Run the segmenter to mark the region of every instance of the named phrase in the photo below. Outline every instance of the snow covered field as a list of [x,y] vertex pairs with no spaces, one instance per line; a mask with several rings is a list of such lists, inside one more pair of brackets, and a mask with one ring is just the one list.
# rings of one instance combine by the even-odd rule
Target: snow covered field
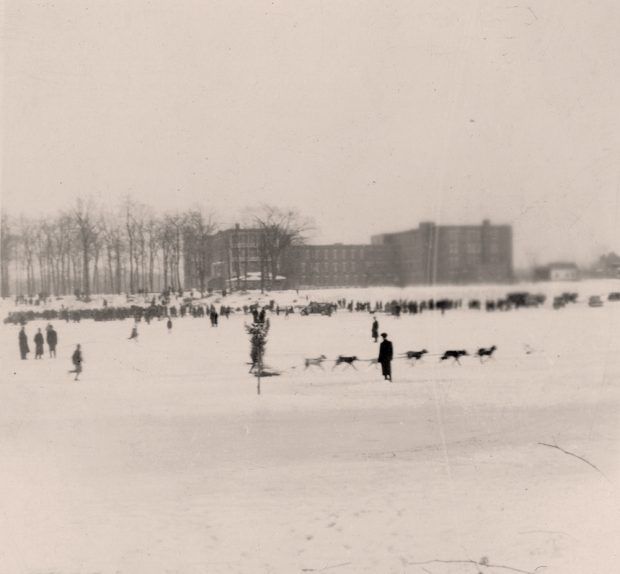
[[[272,316],[266,363],[284,373],[262,381],[263,395],[256,396],[255,380],[248,374],[249,342],[238,314],[212,328],[207,319],[180,318],[169,335],[163,322],[141,323],[139,342],[127,341],[132,322],[54,324],[59,334],[58,359],[19,361],[16,326],[0,326],[0,571],[8,573],[69,574],[333,572],[337,573],[490,574],[514,572],[608,574],[620,571],[619,412],[620,390],[620,302],[593,309],[582,303],[556,311],[549,308],[490,313],[462,310],[394,318],[379,314],[380,329],[388,332],[397,352],[427,348],[432,356],[446,349],[498,345],[496,358],[484,364],[467,356],[459,367],[430,356],[413,368],[400,358],[393,363],[394,383],[384,382],[376,366],[362,361],[357,371],[347,367],[302,370],[305,356],[351,354],[367,360],[376,356],[368,314],[339,312],[332,317]],[[74,382],[69,374],[71,352],[78,341],[83,347],[85,362],[82,380]],[[607,293],[614,285],[547,286],[554,294],[577,289],[582,296]],[[492,288],[450,288],[433,295],[485,296]],[[390,289],[355,294],[361,300],[393,297]],[[310,299],[350,297],[353,290],[309,294]],[[47,322],[38,320],[27,325],[31,349],[33,333]],[[511,289],[497,287],[498,296]]]

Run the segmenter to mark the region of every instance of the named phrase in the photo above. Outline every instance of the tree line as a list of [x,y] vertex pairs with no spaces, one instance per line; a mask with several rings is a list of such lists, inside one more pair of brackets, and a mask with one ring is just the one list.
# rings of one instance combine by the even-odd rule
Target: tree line
[[[129,198],[111,209],[104,209],[91,199],[78,199],[72,208],[49,217],[32,218],[22,215],[15,217],[3,212],[0,221],[0,288],[2,297],[18,294],[33,296],[37,294],[54,295],[104,293],[151,293],[172,290],[196,289],[205,293],[211,273],[211,263],[221,255],[213,253],[213,238],[220,229],[215,214],[201,207],[194,207],[181,211],[157,213],[149,206]],[[286,211],[270,205],[245,210],[244,226],[260,230],[259,251],[262,283],[280,274],[284,251],[291,245],[302,242],[311,225],[295,211]]]

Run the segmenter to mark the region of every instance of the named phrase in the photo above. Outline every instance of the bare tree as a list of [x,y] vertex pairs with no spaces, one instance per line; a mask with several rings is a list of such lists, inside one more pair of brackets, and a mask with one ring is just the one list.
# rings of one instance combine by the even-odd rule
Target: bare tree
[[125,201],[124,206],[125,228],[127,239],[127,253],[129,265],[129,292],[134,294],[136,287],[135,255],[136,247],[136,221],[137,205],[129,196]]
[[71,215],[67,213],[61,213],[57,218],[53,230],[53,250],[58,281],[57,293],[66,294],[72,290],[72,286],[70,283],[70,252],[74,234],[74,227]]
[[151,214],[148,218],[145,225],[145,243],[148,256],[148,292],[155,292],[155,284],[154,279],[155,267],[158,257],[159,246],[158,241],[158,222],[156,217]]
[[26,293],[31,296],[34,295],[36,289],[35,282],[34,264],[35,248],[35,222],[22,216],[20,218],[19,233],[22,261],[26,277]]
[[15,258],[15,249],[17,237],[13,232],[12,223],[9,217],[6,213],[2,213],[0,220],[0,297],[8,297],[10,294],[10,275],[9,268],[10,262]]
[[34,238],[36,250],[36,254],[38,263],[39,279],[39,287],[38,291],[48,295],[50,291],[48,268],[48,257],[49,251],[47,242],[48,236],[47,223],[42,219],[41,219],[34,222]]
[[273,283],[282,272],[283,259],[289,248],[294,245],[303,244],[307,233],[314,228],[313,222],[308,218],[302,216],[295,210],[284,210],[271,205],[264,204],[252,212],[252,219],[254,223],[261,231],[259,248],[261,264],[261,288],[264,289],[267,277]]
[[178,291],[183,291],[183,284],[181,280],[181,268],[183,251],[183,234],[185,222],[185,218],[182,214],[174,213],[169,213],[164,215],[159,228],[159,241],[161,246],[163,257],[163,271],[165,288],[171,288]]
[[80,251],[82,262],[82,292],[85,296],[90,294],[90,275],[89,277],[90,260],[94,253],[95,245],[100,231],[99,224],[92,201],[85,201],[79,198],[75,207],[72,212],[74,222],[76,226],[77,238],[80,247]]
[[209,243],[213,234],[217,228],[213,214],[197,207],[188,211],[184,217],[183,247],[185,268],[185,280],[188,287],[197,287],[203,296],[204,295],[210,263]]

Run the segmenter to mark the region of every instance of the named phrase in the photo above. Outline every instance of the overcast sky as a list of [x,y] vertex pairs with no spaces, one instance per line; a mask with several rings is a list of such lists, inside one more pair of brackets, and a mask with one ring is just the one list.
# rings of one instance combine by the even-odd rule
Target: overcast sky
[[129,194],[162,210],[204,204],[228,224],[247,205],[265,201],[298,208],[317,220],[316,242],[366,242],[373,233],[411,228],[426,219],[444,223],[478,223],[484,218],[514,225],[516,264],[562,259],[585,261],[603,251],[620,249],[620,4],[617,0],[508,0],[262,1],[148,0],[11,0],[4,3],[3,53],[2,208],[13,213],[48,214],[67,207],[78,194],[92,194],[110,202]]

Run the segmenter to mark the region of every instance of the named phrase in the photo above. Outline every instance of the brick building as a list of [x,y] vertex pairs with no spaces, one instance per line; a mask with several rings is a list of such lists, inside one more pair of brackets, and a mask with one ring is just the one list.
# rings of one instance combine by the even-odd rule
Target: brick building
[[391,246],[362,244],[358,245],[331,244],[329,245],[309,245],[295,246],[291,248],[286,267],[287,283],[290,287],[331,287],[385,285],[396,284],[398,280],[394,250]]
[[[207,284],[210,288],[221,289],[247,289],[260,287],[261,265],[260,245],[261,237],[261,230],[254,228],[242,228],[237,224],[235,227],[217,232],[210,237],[208,244],[207,273],[208,277]],[[196,286],[195,272],[190,268],[186,271],[186,284],[192,287]]]
[[481,225],[436,225],[431,222],[421,223],[418,228],[402,232],[382,234],[370,238],[373,245],[389,245],[393,247],[401,285],[418,284],[444,284],[490,282],[510,282],[513,278],[512,229],[511,225],[493,225],[486,219]]
[[[439,226],[429,222],[421,223],[417,228],[406,231],[372,236],[370,244],[349,245],[341,244],[291,246],[278,264],[282,274],[265,286],[272,288],[296,288],[427,284],[444,283],[508,282],[513,279],[512,256],[512,228],[508,225],[493,225],[486,219],[481,225],[457,226]],[[244,289],[261,287],[261,230],[237,227],[215,233],[209,241],[208,272],[208,286],[218,289]],[[188,269],[188,285],[192,285],[192,270]]]

